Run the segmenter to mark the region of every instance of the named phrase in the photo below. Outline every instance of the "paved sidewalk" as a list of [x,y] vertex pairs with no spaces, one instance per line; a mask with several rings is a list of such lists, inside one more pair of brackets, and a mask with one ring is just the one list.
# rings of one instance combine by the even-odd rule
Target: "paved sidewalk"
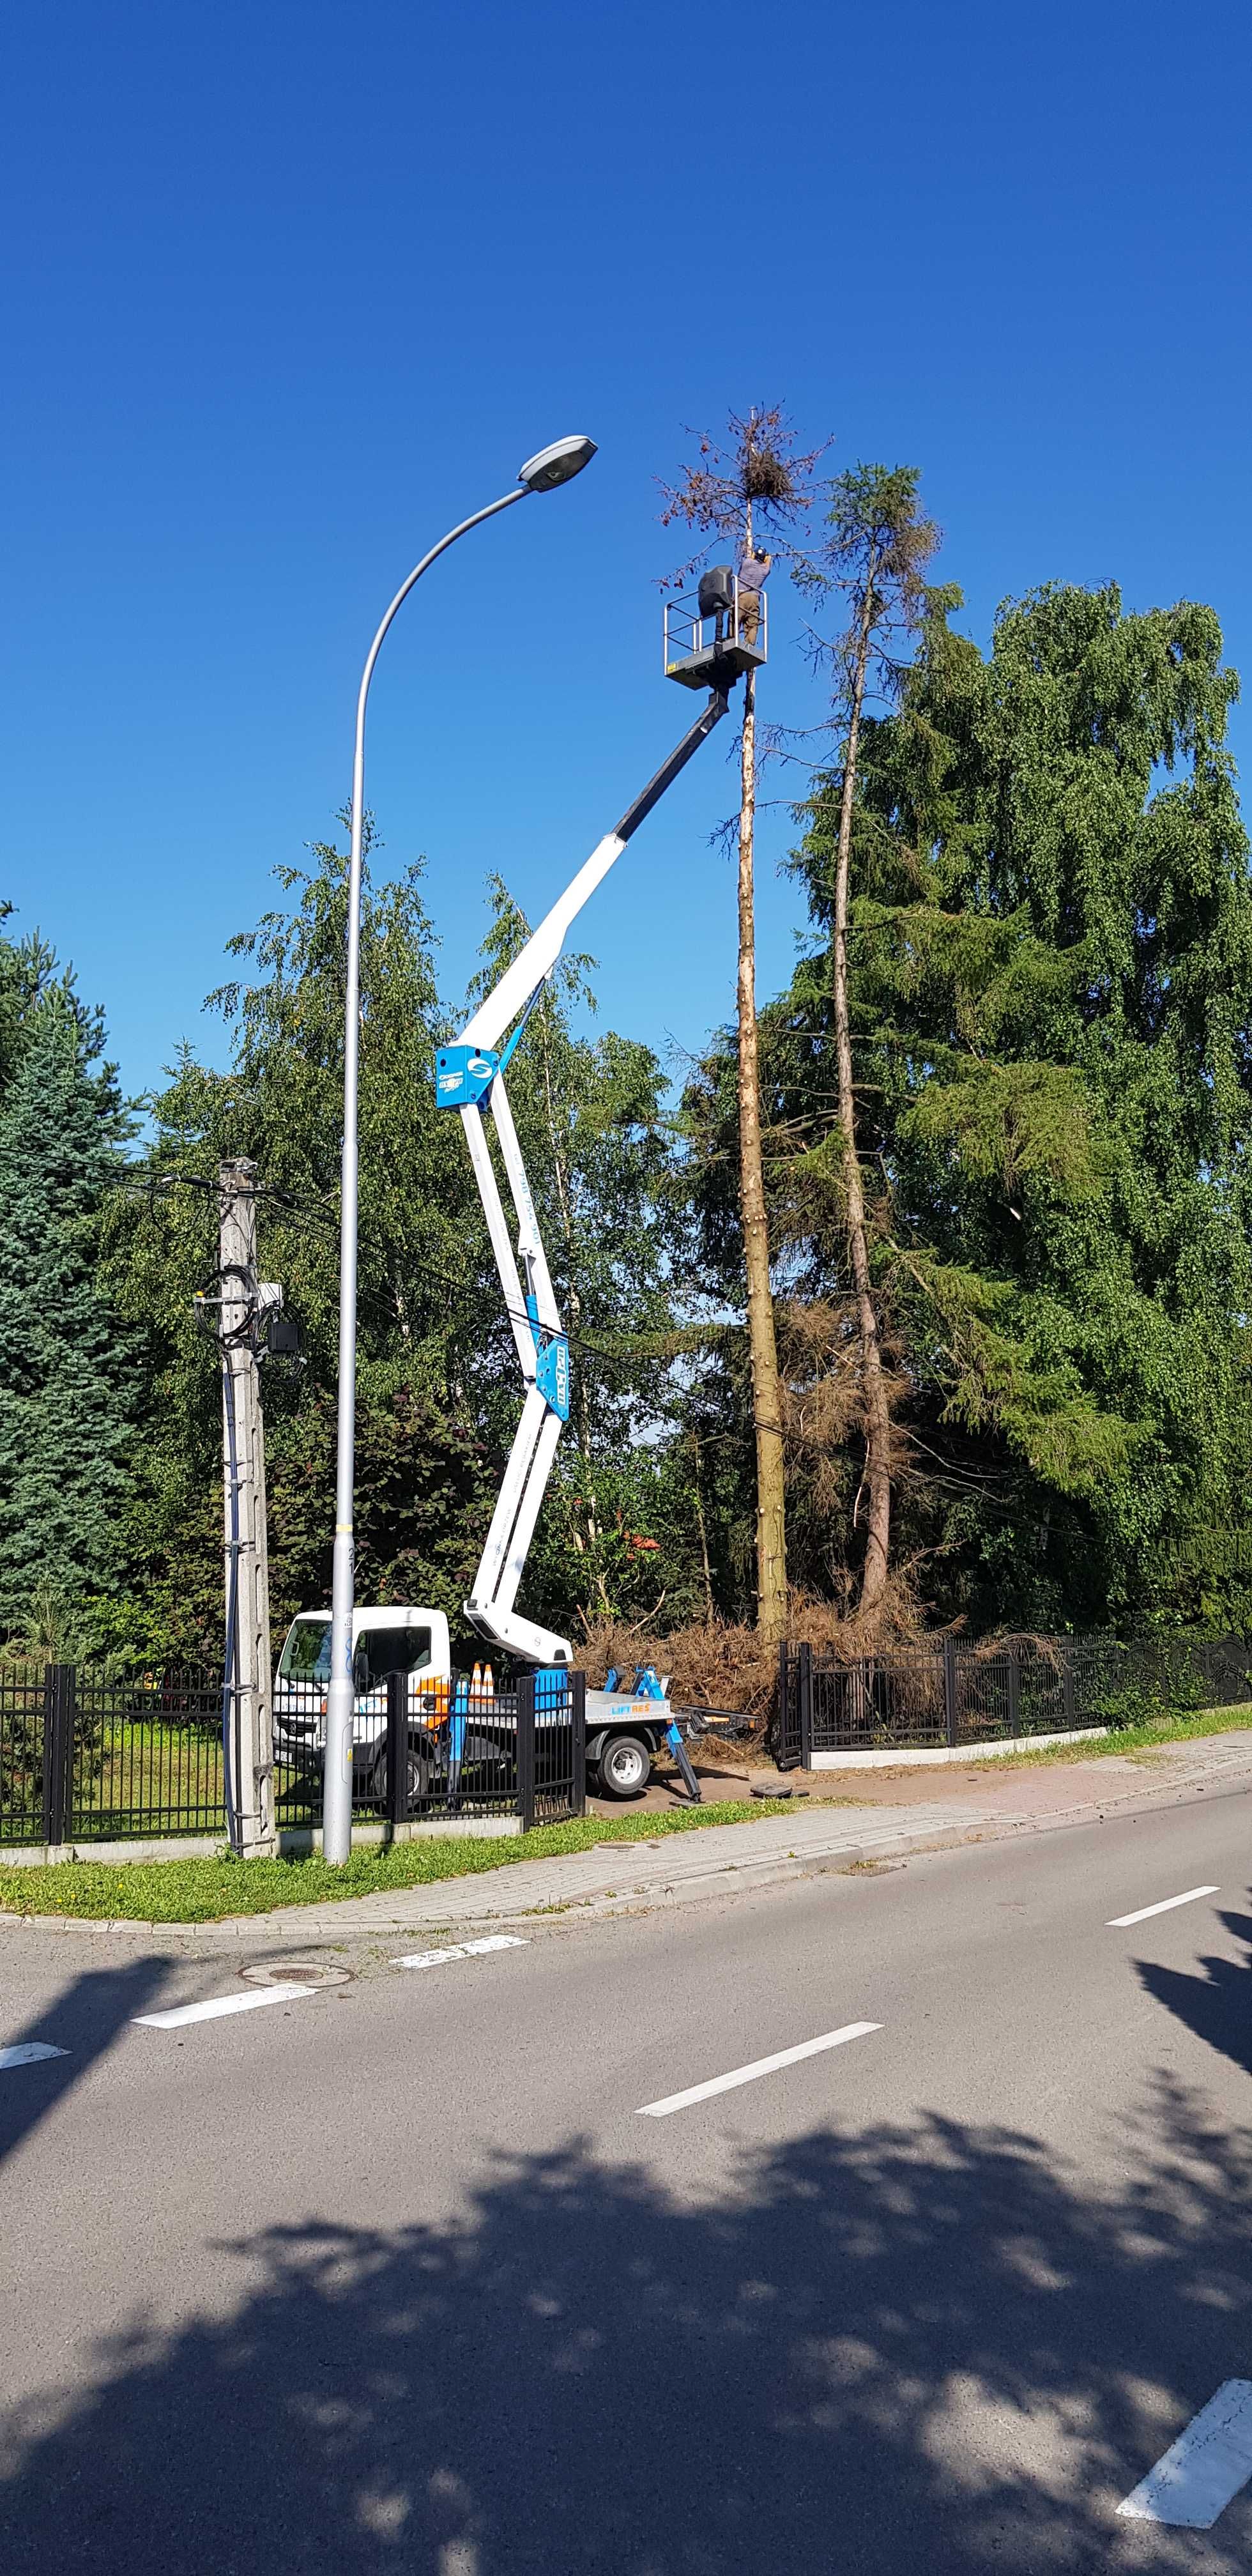
[[646,1841],[605,1843],[580,1852],[513,1863],[492,1871],[334,1903],[295,1907],[199,1925],[153,1925],[0,1915],[0,1928],[54,1927],[68,1934],[112,1932],[143,1942],[230,1948],[241,1942],[292,1951],[312,1942],[512,1924],[544,1915],[600,1915],[702,1899],[873,1859],[1045,1830],[1252,1785],[1252,1730],[1241,1730],[1134,1759],[1110,1754],[1087,1762],[1002,1773],[959,1795],[839,1807],[799,1805],[785,1814]]

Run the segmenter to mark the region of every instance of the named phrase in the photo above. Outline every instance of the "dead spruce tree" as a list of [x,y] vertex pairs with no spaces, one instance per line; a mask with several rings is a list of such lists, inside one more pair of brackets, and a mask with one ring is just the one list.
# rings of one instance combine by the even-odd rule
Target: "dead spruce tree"
[[[743,1236],[756,1467],[756,1583],[758,1628],[765,1639],[777,1642],[787,1631],[787,1592],[782,1411],[770,1268],[769,1230],[763,1176],[755,966],[754,847],[757,780],[755,672],[746,675],[738,832],[738,960],[737,993],[739,1156],[739,1202]],[[790,554],[788,535],[811,504],[806,484],[819,452],[797,456],[794,436],[779,408],[752,407],[743,418],[731,413],[723,446],[700,434],[698,458],[673,486],[664,485],[663,526],[681,522],[706,541],[678,576],[686,579],[717,545],[726,544],[741,558],[763,540]]]
[[894,701],[905,667],[901,650],[917,634],[928,596],[925,576],[941,538],[937,525],[921,514],[917,469],[861,464],[832,481],[825,539],[814,554],[795,563],[795,576],[821,611],[838,603],[847,615],[842,631],[819,647],[834,669],[834,721],[843,737],[832,915],[831,966],[836,1055],[837,1124],[841,1140],[842,1188],[849,1266],[856,1312],[864,1418],[865,1464],[862,1488],[868,1506],[860,1611],[874,1613],[886,1590],[890,1559],[892,1443],[889,1392],[874,1288],[858,1138],[848,999],[849,880],[861,732],[867,694]]

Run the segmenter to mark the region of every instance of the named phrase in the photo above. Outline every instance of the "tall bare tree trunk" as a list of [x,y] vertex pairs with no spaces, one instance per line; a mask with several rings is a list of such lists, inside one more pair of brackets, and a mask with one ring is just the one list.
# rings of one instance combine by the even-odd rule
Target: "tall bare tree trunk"
[[872,1298],[862,1183],[857,1151],[847,987],[847,929],[850,850],[860,726],[872,631],[875,565],[871,560],[855,645],[851,710],[841,796],[835,893],[833,949],[838,1113],[843,1140],[847,1236],[858,1320],[865,1415],[866,1461],[864,1483],[868,1490],[868,1521],[860,1610],[872,1613],[883,1595],[888,1574],[891,1500],[890,1461],[890,1420],[875,1306]]
[[775,1643],[785,1635],[787,1623],[784,1478],[780,1388],[770,1277],[769,1241],[762,1168],[759,1064],[755,991],[754,878],[755,747],[754,672],[746,675],[739,830],[738,1089],[740,1152],[740,1197],[747,1283],[747,1311],[757,1470],[757,1626],[764,1640]]
[[714,1624],[715,1609],[708,1548],[706,1519],[701,1492],[702,1449],[698,1433],[693,1435],[695,1465],[695,1477],[693,1491],[700,1548],[705,1600],[705,1624],[710,1627]]

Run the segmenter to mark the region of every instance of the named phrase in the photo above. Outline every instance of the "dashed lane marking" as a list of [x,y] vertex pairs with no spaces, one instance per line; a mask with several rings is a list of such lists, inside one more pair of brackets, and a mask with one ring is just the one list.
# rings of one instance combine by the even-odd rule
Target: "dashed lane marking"
[[1117,2510],[1119,2516],[1186,2528],[1209,2529],[1252,2474],[1252,2380],[1228,2379]]
[[752,2082],[781,2069],[879,2030],[883,2025],[861,2020],[759,2060],[641,2107],[637,2116],[665,2117],[714,2096]]
[[423,1970],[454,1961],[527,1945],[526,1941],[518,1936],[496,1935],[421,1953],[405,1955],[393,1959],[392,1964],[404,1969]]
[[1127,1928],[1143,1921],[1220,1892],[1217,1886],[1204,1885],[1109,1920],[1105,1928]]
[[0,2047],[0,2073],[36,2062],[66,2056],[68,2051],[49,2044],[30,2042]]
[[134,2017],[137,2026],[169,2029],[311,1997],[317,1990],[306,1985],[294,1984],[215,1997],[198,2003]]

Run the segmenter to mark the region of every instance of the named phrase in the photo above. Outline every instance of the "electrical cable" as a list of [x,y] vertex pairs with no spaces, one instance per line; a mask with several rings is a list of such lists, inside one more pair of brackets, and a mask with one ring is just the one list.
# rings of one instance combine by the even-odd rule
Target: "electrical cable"
[[[338,1237],[338,1222],[320,1209],[295,1200],[272,1184],[259,1184],[254,1195],[272,1198],[286,1213],[308,1224],[317,1225],[332,1237]],[[613,1349],[589,1341],[585,1336],[566,1330],[562,1336],[571,1348],[604,1362],[627,1362],[636,1357],[656,1355],[627,1349]],[[655,1335],[639,1335],[639,1339],[667,1340],[673,1332],[690,1332],[699,1338],[691,1346],[697,1349],[704,1338],[747,1329],[735,1323],[714,1323],[704,1326],[660,1328]],[[455,1296],[464,1296],[466,1283],[416,1255],[407,1256],[411,1268],[441,1283]],[[391,1317],[393,1309],[375,1292],[359,1286],[358,1297]],[[517,1309],[505,1300],[502,1307],[507,1318],[533,1327],[534,1319],[527,1310]]]
[[[338,1237],[338,1222],[321,1209],[295,1199],[276,1185],[258,1182],[249,1194],[255,1199],[268,1198],[292,1218],[319,1227],[332,1238]],[[120,1182],[114,1186],[152,1199],[158,1189],[186,1186],[218,1197],[218,1186],[195,1175],[163,1174],[137,1185]],[[569,1347],[603,1363],[618,1364],[654,1354],[600,1345],[568,1329],[562,1334]],[[454,1296],[463,1296],[466,1283],[418,1256],[408,1255],[409,1267],[438,1282]],[[721,1336],[747,1328],[729,1321],[713,1325],[668,1328],[697,1336],[690,1347],[698,1349],[706,1336]],[[392,1306],[376,1292],[358,1283],[358,1300],[394,1321]],[[506,1319],[533,1327],[534,1320],[527,1311],[503,1302]],[[655,1336],[640,1335],[640,1339],[668,1339],[665,1327]],[[682,1356],[681,1349],[671,1355]]]

